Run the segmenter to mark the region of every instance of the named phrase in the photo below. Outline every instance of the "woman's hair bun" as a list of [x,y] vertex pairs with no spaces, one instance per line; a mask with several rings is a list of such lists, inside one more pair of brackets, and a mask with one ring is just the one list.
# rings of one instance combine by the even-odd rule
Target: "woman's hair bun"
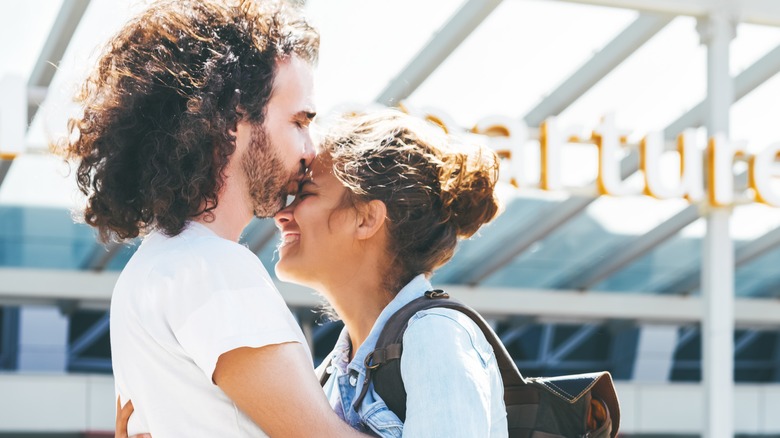
[[500,205],[495,192],[495,188],[498,178],[499,159],[495,152],[483,146],[453,146],[452,150],[445,153],[442,159],[443,163],[440,178],[442,207],[444,214],[444,220],[454,226],[458,237],[467,238],[473,235],[481,226],[490,221],[497,215]]

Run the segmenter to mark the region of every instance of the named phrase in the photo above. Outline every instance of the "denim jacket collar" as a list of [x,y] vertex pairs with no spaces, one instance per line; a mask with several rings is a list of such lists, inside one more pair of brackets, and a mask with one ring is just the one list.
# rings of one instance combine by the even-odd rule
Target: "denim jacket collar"
[[[331,374],[324,388],[331,405],[340,417],[356,429],[383,438],[400,438],[404,436],[488,436],[495,438],[507,436],[506,413],[503,402],[503,386],[490,345],[484,338],[478,341],[464,330],[463,334],[470,340],[462,339],[456,343],[462,351],[455,354],[475,358],[479,357],[480,361],[470,364],[488,370],[489,382],[477,385],[462,376],[480,368],[469,368],[449,366],[433,374],[426,372],[412,374],[404,384],[420,388],[430,384],[440,389],[422,395],[422,399],[417,398],[417,403],[426,406],[427,415],[436,411],[436,421],[419,421],[411,423],[407,433],[404,425],[370,385],[362,402],[355,407],[355,402],[365,383],[365,357],[376,348],[376,342],[388,319],[402,307],[433,288],[424,276],[418,276],[403,288],[379,315],[366,340],[356,351],[353,361],[347,365],[350,342],[346,329],[342,330],[338,343],[331,356]],[[410,340],[404,350],[418,361],[427,357],[435,358],[444,357],[445,349],[451,354],[455,344],[450,342],[439,342],[435,337],[425,336]],[[446,393],[459,394],[447,402],[447,406],[468,406],[473,415],[463,415],[459,409],[435,409],[431,406],[441,406],[441,401],[435,394],[442,394],[442,388],[446,388]],[[442,318],[424,317],[414,324],[440,323]],[[475,418],[485,418],[492,429],[486,429],[483,420],[475,422]],[[480,331],[470,320],[463,327],[474,325],[473,330]],[[448,433],[441,433],[444,424]],[[469,319],[466,315],[460,315],[461,319]],[[450,309],[437,309],[446,312]]]
[[[391,316],[408,303],[421,296],[427,291],[432,289],[431,283],[427,279],[424,274],[420,274],[410,281],[407,285],[403,287],[390,303],[385,307],[378,317],[371,330],[367,338],[355,353],[352,362],[348,365],[348,369],[353,370],[363,377],[365,374],[365,367],[364,362],[367,355],[374,350],[380,334],[387,321]],[[341,333],[337,345],[349,347],[350,343],[346,329],[345,327]]]

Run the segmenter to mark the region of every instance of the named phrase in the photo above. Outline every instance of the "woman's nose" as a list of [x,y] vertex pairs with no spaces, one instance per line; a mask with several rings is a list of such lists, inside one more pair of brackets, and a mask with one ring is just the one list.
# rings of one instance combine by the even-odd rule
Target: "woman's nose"
[[289,223],[292,219],[292,214],[293,208],[292,204],[291,204],[279,211],[274,217],[274,221],[278,229],[282,229],[285,224]]

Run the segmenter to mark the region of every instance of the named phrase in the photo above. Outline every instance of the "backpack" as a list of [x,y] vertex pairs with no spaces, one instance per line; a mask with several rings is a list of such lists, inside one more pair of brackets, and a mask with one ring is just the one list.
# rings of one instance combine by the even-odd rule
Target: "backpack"
[[[403,336],[410,318],[419,311],[434,308],[450,308],[461,312],[468,316],[478,325],[493,348],[504,385],[504,396],[510,438],[555,438],[559,437],[614,438],[618,433],[620,414],[618,401],[611,375],[607,372],[562,376],[550,378],[524,378],[496,334],[479,314],[469,307],[455,300],[449,299],[449,295],[440,290],[433,290],[409,303],[390,317],[379,336],[375,350],[365,358],[366,378],[359,394],[354,403],[355,410],[360,405],[372,381],[376,391],[391,411],[404,421],[406,414],[406,393],[401,376],[400,363]],[[320,380],[323,385],[329,376],[325,373]]]

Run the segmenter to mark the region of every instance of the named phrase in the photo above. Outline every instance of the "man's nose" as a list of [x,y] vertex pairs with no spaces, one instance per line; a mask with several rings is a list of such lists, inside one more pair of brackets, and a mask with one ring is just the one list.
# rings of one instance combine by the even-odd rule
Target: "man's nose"
[[302,161],[307,169],[310,167],[312,162],[315,157],[316,153],[313,142],[308,135],[304,145],[302,157]]

